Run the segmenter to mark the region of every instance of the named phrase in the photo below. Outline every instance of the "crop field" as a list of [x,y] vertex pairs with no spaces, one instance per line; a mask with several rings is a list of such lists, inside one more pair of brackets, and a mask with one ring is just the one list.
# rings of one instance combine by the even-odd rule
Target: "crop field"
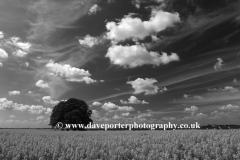
[[164,131],[83,131],[64,131],[42,130],[12,130],[2,129],[0,132],[0,160],[72,160],[193,160],[240,160],[240,130],[186,130]]

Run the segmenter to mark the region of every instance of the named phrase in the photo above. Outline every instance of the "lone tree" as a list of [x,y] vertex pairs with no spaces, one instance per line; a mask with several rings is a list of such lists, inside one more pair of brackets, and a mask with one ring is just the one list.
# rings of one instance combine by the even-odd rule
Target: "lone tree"
[[85,101],[74,98],[71,98],[66,101],[62,101],[57,104],[52,111],[52,113],[50,117],[50,125],[54,128],[58,122],[62,122],[64,124],[82,124],[85,126],[86,126],[91,122],[93,122],[91,118],[90,119],[92,112],[89,108],[89,107]]

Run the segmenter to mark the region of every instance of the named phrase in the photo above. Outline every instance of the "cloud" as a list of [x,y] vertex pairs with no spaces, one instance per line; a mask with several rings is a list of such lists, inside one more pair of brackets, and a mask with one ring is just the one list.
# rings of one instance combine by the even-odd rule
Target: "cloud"
[[104,105],[102,107],[104,110],[109,111],[117,110],[119,106],[110,102],[106,103],[104,103]]
[[101,108],[105,110],[106,111],[111,112],[116,111],[120,111],[127,112],[134,111],[134,108],[129,106],[119,106],[113,103],[109,102],[108,103],[104,103],[104,104]]
[[38,80],[36,83],[36,86],[42,88],[49,88],[49,87],[48,83],[47,83],[42,80]]
[[99,113],[97,112],[99,111],[93,110],[92,111],[92,115],[90,116],[95,117],[100,117]]
[[96,12],[101,11],[101,7],[100,7],[96,4],[94,4],[89,10],[88,14],[91,15],[96,14]]
[[224,61],[220,58],[217,58],[217,62],[215,63],[214,68],[216,71],[221,71],[224,65],[225,65]]
[[233,93],[239,92],[238,91],[238,89],[233,87],[234,86],[226,86],[224,87],[220,88],[222,87],[218,88],[211,88],[213,89],[209,88],[206,90],[210,91],[229,91]]
[[160,88],[159,92],[163,93],[169,90],[165,87],[160,87]]
[[20,38],[18,37],[12,37],[11,40],[12,43],[18,48],[26,52],[29,52],[30,48],[31,48],[32,44],[28,42],[22,42]]
[[29,10],[32,14],[36,15],[35,21],[31,21],[31,25],[32,27],[29,33],[29,39],[37,40],[42,42],[47,41],[49,37],[54,34],[56,30],[70,28],[72,28],[71,24],[72,24],[78,20],[87,13],[91,5],[92,7],[92,2],[87,0],[79,0],[63,1],[41,0],[37,1],[35,1],[29,6]]
[[45,96],[41,99],[46,103],[55,105],[59,103],[59,101],[53,101],[51,97],[49,96]]
[[204,118],[208,116],[208,115],[201,113],[199,113],[194,116],[197,118]]
[[0,48],[0,60],[4,60],[8,58],[8,53],[4,50]]
[[192,97],[190,95],[184,94],[183,97],[185,99],[196,99],[200,100],[204,99],[204,98],[198,95],[196,95]]
[[25,57],[28,53],[20,49],[18,49],[12,53],[14,54],[12,55],[19,57]]
[[123,113],[120,115],[125,116],[129,116],[130,113],[128,111],[127,113]]
[[139,78],[137,79],[136,80],[127,82],[127,84],[128,84],[132,85],[132,87],[135,91],[134,90],[134,94],[138,94],[143,93],[146,95],[153,95],[158,93],[158,90],[159,88],[153,84],[159,82],[155,79],[151,78],[141,79],[143,78]]
[[129,106],[119,106],[118,109],[118,111],[122,111],[127,112],[134,111],[134,108]]
[[44,108],[43,106],[39,105],[32,105],[28,107],[28,112],[29,110],[30,114],[50,114],[52,110],[51,108]]
[[13,115],[8,116],[11,118],[15,118],[15,116]]
[[175,53],[170,54],[172,55],[167,55],[167,53],[162,52],[162,55],[156,52],[148,51],[144,45],[138,45],[126,46],[118,45],[114,45],[109,48],[107,53],[104,57],[108,57],[113,64],[121,66],[125,68],[133,68],[145,65],[149,65],[158,66],[162,64],[167,64],[173,61],[179,61],[179,58],[177,54]]
[[0,61],[0,67],[4,66],[3,65]]
[[41,120],[45,118],[43,116],[39,116],[35,119],[37,120]]
[[146,120],[146,117],[150,117],[154,116],[149,113],[144,113],[137,116],[133,116],[135,117],[132,119],[144,120],[142,121]]
[[227,86],[222,89],[224,91],[229,91],[233,93],[238,92],[238,89],[235,88],[231,86]]
[[150,104],[144,100],[141,101],[136,98],[135,96],[131,96],[128,100],[128,101],[121,100],[119,101],[123,104]]
[[83,40],[79,39],[79,43],[84,46],[92,48],[94,46],[98,44],[99,44],[99,40],[97,38],[93,37],[89,36],[91,35],[86,35]]
[[27,105],[15,103],[12,102],[14,101],[10,101],[5,98],[0,98],[0,111],[1,109],[4,110],[14,110],[23,111],[27,111],[31,114],[49,114],[53,111],[52,110],[51,108],[46,108],[40,105]]
[[4,39],[4,34],[1,30],[0,33],[0,39]]
[[9,95],[20,95],[20,91],[9,91]]
[[97,82],[97,81],[90,78],[91,74],[90,75],[89,71],[86,71],[83,69],[76,68],[71,66],[67,64],[61,65],[63,64],[54,63],[53,61],[49,61],[46,65],[46,66],[49,70],[54,76],[58,76],[66,78],[67,81],[74,82],[84,82],[88,84]]
[[233,83],[238,83],[238,82],[237,78],[234,78]]
[[94,102],[93,101],[92,106],[94,106],[98,107],[102,105],[102,103],[98,102]]
[[0,109],[9,109],[10,110],[14,108],[15,107],[13,102],[8,100],[5,98],[0,98]]
[[195,115],[191,114],[193,115],[190,117],[185,117],[180,120],[197,120],[202,119],[208,117],[208,115],[207,114],[199,113]]
[[205,99],[201,96],[198,95],[194,96],[194,98],[200,100]]
[[189,98],[189,95],[185,94],[183,96],[184,100],[185,99]]
[[199,110],[199,108],[195,106],[191,106],[190,108],[185,108],[184,111],[187,112],[191,112],[192,117],[195,113],[195,112]]
[[230,117],[228,118],[232,117],[230,114],[230,112],[225,112],[213,111],[215,112],[211,112],[212,117],[209,118],[212,119],[220,119],[221,118],[222,119],[224,117]]
[[224,110],[236,110],[240,109],[240,107],[236,105],[228,104],[228,105],[220,107],[219,109]]
[[120,119],[123,118],[115,114],[113,117],[113,119]]
[[26,67],[30,66],[29,65],[29,62],[25,62],[24,65]]
[[132,4],[138,9],[140,8],[142,3],[150,2],[154,2],[159,3],[165,1],[163,0],[132,0]]
[[198,111],[198,107],[194,106],[189,107],[191,108],[185,108],[184,111],[187,112],[194,112]]
[[108,30],[107,34],[107,38],[112,40],[115,41],[123,41],[129,39],[134,39],[138,40],[139,39],[143,40],[146,37],[150,35],[155,34],[169,27],[173,27],[176,22],[180,22],[179,14],[177,13],[173,14],[168,12],[160,11],[157,12],[153,12],[149,21],[143,21],[139,18],[134,18],[133,19],[132,14],[127,15],[123,18],[122,18],[120,22],[116,23],[117,22],[108,22],[106,25],[107,30]]
[[163,118],[162,119],[162,120],[169,121],[176,120],[176,118],[174,117],[165,117]]

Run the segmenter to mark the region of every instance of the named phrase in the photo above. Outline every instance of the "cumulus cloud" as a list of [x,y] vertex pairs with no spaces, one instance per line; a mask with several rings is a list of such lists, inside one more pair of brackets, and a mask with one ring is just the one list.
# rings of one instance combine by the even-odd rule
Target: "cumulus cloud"
[[104,109],[106,111],[111,112],[116,111],[120,111],[127,112],[134,111],[134,108],[129,106],[119,106],[113,103],[109,102],[108,103],[104,103],[104,106],[103,104],[102,109]]
[[3,65],[0,61],[0,67],[4,66]]
[[0,48],[0,60],[4,60],[8,58],[8,53],[4,50]]
[[4,110],[10,110],[27,111],[31,113],[29,114],[49,114],[53,111],[52,110],[51,108],[46,108],[40,105],[27,105],[15,103],[12,101],[10,101],[5,98],[0,98],[0,111],[1,109]]
[[219,109],[224,110],[236,110],[240,109],[240,107],[236,105],[228,104],[228,105],[220,107]]
[[14,45],[20,49],[27,52],[29,51],[32,45],[30,44],[32,43],[26,42],[22,42],[20,38],[18,37],[12,37],[11,40]]
[[166,53],[162,52],[161,56],[159,53],[150,51],[151,52],[147,51],[146,47],[143,45],[141,45],[137,44],[139,45],[126,46],[118,45],[114,45],[109,48],[107,53],[104,57],[108,57],[113,64],[121,66],[125,68],[133,68],[145,65],[149,65],[158,66],[162,64],[167,64],[173,61],[179,61],[179,58],[177,54],[175,53],[171,53],[171,55],[169,55]]
[[118,111],[122,111],[127,112],[134,111],[134,108],[130,106],[119,106],[118,109]]
[[30,66],[29,65],[29,62],[25,62],[24,65],[26,67]]
[[108,22],[106,25],[107,30],[108,30],[107,34],[107,38],[112,40],[115,41],[123,41],[127,39],[141,39],[141,40],[150,35],[155,34],[169,27],[173,27],[176,22],[180,22],[179,14],[177,13],[172,14],[172,13],[161,11],[157,11],[159,12],[152,12],[151,18],[147,21],[143,21],[139,18],[134,18],[133,19],[132,14],[127,15],[123,18],[118,23],[114,22]]
[[189,107],[191,108],[185,108],[184,111],[187,112],[194,112],[198,111],[198,107],[194,106]]
[[15,116],[13,115],[8,116],[11,118],[15,118]]
[[0,39],[4,39],[4,34],[1,30],[0,33]]
[[92,115],[90,116],[95,117],[100,117],[100,116],[97,110],[92,110]]
[[215,112],[211,112],[212,117],[209,118],[211,119],[217,119],[225,117],[231,117],[230,112],[225,112],[213,111]]
[[130,113],[128,112],[124,113],[120,114],[123,116],[129,116]]
[[101,6],[100,8],[97,4],[95,4],[89,9],[88,14],[91,15],[98,13],[97,12],[101,10]]
[[9,95],[20,95],[20,91],[9,91]]
[[145,120],[146,120],[146,117],[150,117],[154,116],[149,113],[144,113],[142,114],[141,114],[137,116],[136,116],[132,119]]
[[98,44],[99,44],[99,40],[97,38],[93,37],[89,36],[91,35],[87,35],[83,38],[85,39],[80,40],[82,39],[79,39],[79,43],[84,46],[92,48],[90,47],[92,47]]
[[163,93],[169,90],[165,87],[160,87],[160,88],[159,92]]
[[134,96],[131,96],[128,100],[128,101],[121,100],[119,101],[123,104],[150,104],[144,100],[140,101],[142,100],[138,100],[138,98]]
[[105,104],[101,107],[105,110],[108,111],[117,110],[119,106],[113,103],[109,102],[107,103],[103,103]]
[[191,112],[192,117],[195,113],[195,112],[199,110],[199,108],[195,106],[191,106],[190,108],[185,108],[184,111],[187,112]]
[[43,106],[39,105],[32,105],[30,106],[29,106],[27,110],[31,113],[29,114],[50,114],[52,110],[51,108],[44,108]]
[[93,101],[92,106],[94,106],[98,107],[102,105],[102,103],[98,102],[94,102]]
[[168,121],[172,121],[177,119],[174,117],[165,117],[163,118],[161,119],[163,120]]
[[38,80],[36,83],[36,86],[42,88],[49,88],[49,87],[48,83],[47,83],[42,80]]
[[41,120],[45,118],[43,116],[39,116],[35,119],[37,120]]
[[192,96],[185,94],[183,96],[184,99],[196,99],[200,100],[205,99],[203,97],[198,95]]
[[97,81],[90,78],[91,74],[90,75],[89,71],[86,71],[83,69],[76,68],[71,66],[67,64],[61,65],[63,64],[54,63],[53,61],[49,61],[46,65],[46,66],[49,70],[54,76],[59,76],[65,78],[66,78],[67,81],[74,82],[84,82],[88,84],[97,82]]
[[185,94],[183,96],[184,100],[185,99],[189,98],[189,95]]
[[24,56],[28,55],[29,52],[32,45],[31,43],[27,42],[22,42],[20,38],[18,37],[11,37],[11,39],[7,41],[9,42],[7,43],[14,45],[15,47],[15,51],[13,53],[14,56],[21,57],[26,57]]
[[136,80],[127,82],[127,84],[133,85],[132,86],[132,87],[135,91],[134,90],[134,94],[138,94],[143,93],[146,95],[150,95],[157,94],[158,92],[158,91],[159,88],[153,84],[159,82],[155,79],[151,78],[141,79],[143,78],[139,78],[137,79]]
[[14,54],[12,55],[19,57],[25,57],[28,53],[20,49],[18,49],[12,53]]
[[113,119],[120,119],[123,118],[115,114],[113,117]]
[[203,113],[199,113],[194,116],[197,118],[203,118],[209,116]]
[[59,101],[53,101],[51,97],[49,96],[45,96],[41,99],[46,103],[55,105],[59,103]]
[[238,89],[233,87],[234,86],[227,86],[218,88],[214,88],[210,89],[212,88],[206,89],[209,91],[229,91],[233,93],[239,92],[238,91]]
[[194,98],[200,100],[204,99],[202,96],[196,95],[195,94]]
[[237,78],[234,78],[233,83],[238,83],[238,82]]
[[8,100],[5,98],[0,98],[0,109],[9,109],[10,110],[14,108],[15,107],[13,102]]
[[225,64],[223,60],[221,58],[217,58],[217,62],[215,63],[214,68],[216,71],[221,71]]
[[224,91],[229,91],[233,93],[238,92],[238,89],[233,87],[234,86],[227,86],[222,89]]

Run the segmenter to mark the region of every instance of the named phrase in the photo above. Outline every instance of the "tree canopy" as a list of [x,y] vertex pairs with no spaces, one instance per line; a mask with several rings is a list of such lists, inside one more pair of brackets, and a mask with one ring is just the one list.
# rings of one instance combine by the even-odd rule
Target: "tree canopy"
[[91,122],[92,122],[91,116],[92,112],[89,108],[89,107],[85,101],[74,98],[71,98],[66,101],[62,101],[57,104],[52,111],[52,113],[50,117],[50,125],[53,127],[55,127],[58,122],[62,122],[64,124],[82,124],[85,126],[86,126]]

